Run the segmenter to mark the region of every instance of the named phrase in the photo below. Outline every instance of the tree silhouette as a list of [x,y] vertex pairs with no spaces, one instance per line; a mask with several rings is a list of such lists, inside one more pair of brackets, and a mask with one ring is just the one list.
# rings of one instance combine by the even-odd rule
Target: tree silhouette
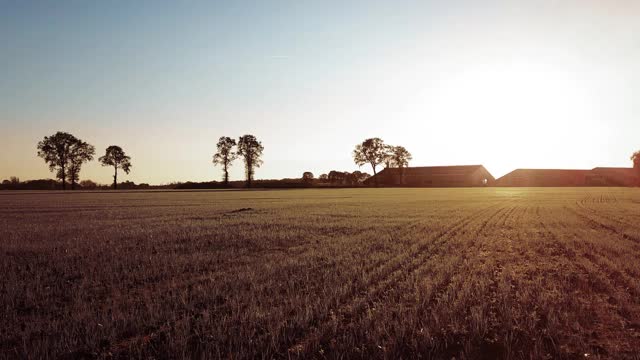
[[385,168],[390,168],[397,167],[397,165],[394,160],[393,153],[394,146],[389,145],[385,145],[384,148],[384,152],[383,161]]
[[330,171],[328,175],[328,179],[330,183],[335,185],[336,184],[343,185],[346,181],[349,174],[348,172],[344,172],[332,170],[333,171]]
[[391,158],[391,160],[396,167],[400,168],[401,184],[404,184],[404,167],[408,167],[409,163],[412,159],[412,155],[402,146],[393,146],[388,150],[390,150],[389,155]]
[[117,190],[117,181],[118,169],[122,169],[128,175],[132,166],[130,162],[131,158],[125,154],[121,147],[113,145],[107,148],[104,156],[100,157],[99,160],[102,166],[114,166],[114,173],[113,180],[114,178],[113,188]]
[[[68,170],[70,166],[74,166],[75,176],[76,178],[79,172],[80,166],[84,161],[88,161],[87,155],[93,147],[83,142],[67,132],[58,132],[51,136],[45,136],[44,139],[37,144],[38,154],[49,166],[51,172],[56,171],[56,177],[62,181],[63,190],[66,190],[66,180],[69,175]],[[77,151],[80,149],[85,149],[82,151]],[[75,184],[74,180],[71,184]]]
[[378,184],[376,174],[376,166],[384,162],[387,153],[386,151],[386,147],[382,139],[378,138],[370,138],[357,145],[353,153],[354,160],[357,165],[360,166],[367,164],[371,164],[374,175],[374,180],[376,187]]
[[233,138],[222,136],[219,140],[217,144],[217,148],[218,152],[213,156],[213,161],[214,165],[222,165],[223,167],[224,174],[223,178],[225,186],[228,186],[229,179],[229,175],[228,168],[231,166],[232,162],[238,158],[238,154],[232,150],[236,146],[236,142]]
[[93,160],[95,153],[95,147],[83,141],[79,140],[71,146],[70,156],[68,160],[68,168],[67,177],[71,185],[73,191],[79,180],[79,174],[83,163]]
[[93,181],[88,179],[86,180],[80,181],[80,185],[81,185],[83,189],[92,190],[97,188],[99,186]]
[[370,175],[357,170],[352,173],[351,174],[352,179],[352,183],[357,184],[359,184],[363,182],[368,178],[370,177]]
[[304,171],[302,178],[303,183],[309,185],[313,183],[314,176],[312,172],[307,172],[309,171],[305,172]]
[[245,163],[246,181],[246,186],[250,188],[254,173],[255,168],[260,166],[263,163],[261,158],[264,148],[254,135],[245,135],[240,137],[238,143],[238,154],[243,157]]

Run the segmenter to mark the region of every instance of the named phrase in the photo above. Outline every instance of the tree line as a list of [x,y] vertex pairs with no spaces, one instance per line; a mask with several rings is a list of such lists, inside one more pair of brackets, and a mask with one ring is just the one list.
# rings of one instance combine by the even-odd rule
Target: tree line
[[[403,169],[408,166],[410,160],[412,160],[412,156],[408,150],[402,146],[386,145],[382,139],[376,137],[367,139],[356,146],[353,152],[354,161],[358,166],[371,165],[375,177],[379,165],[383,165],[387,168],[399,168]],[[304,172],[302,176],[302,182],[310,185],[315,181],[319,183],[327,183],[332,185],[351,186],[361,184],[372,175],[363,172],[355,171],[351,173],[333,170],[326,174],[322,174],[315,180],[313,173],[308,171]],[[377,177],[374,180],[377,186]],[[401,177],[405,173],[401,171]]]
[[[61,181],[63,190],[66,190],[67,181],[71,184],[71,189],[74,190],[79,180],[79,175],[83,164],[93,160],[95,155],[95,147],[82,140],[77,138],[71,134],[64,132],[58,132],[53,135],[44,137],[44,139],[37,144],[37,155],[43,159],[49,166],[50,171],[56,173],[56,178]],[[112,145],[107,147],[103,156],[99,157],[98,161],[103,166],[113,167],[114,171],[113,180],[113,188],[117,189],[118,170],[120,169],[129,175],[131,168],[131,158],[125,154],[124,150],[120,146]]]
[[[264,148],[254,135],[243,135],[237,141],[231,137],[225,136],[220,137],[217,146],[217,151],[213,157],[213,164],[222,166],[223,174],[223,184],[228,187],[229,181],[229,169],[234,161],[240,157],[244,159],[245,169],[246,186],[251,187],[255,168],[263,163],[261,158]],[[358,166],[371,165],[375,177],[379,165],[383,164],[388,168],[395,167],[403,169],[408,166],[412,156],[408,150],[402,146],[386,145],[382,139],[376,137],[367,139],[360,144],[356,145],[353,155],[354,161]],[[350,186],[364,182],[371,175],[358,171],[352,173],[333,170],[328,174],[322,174],[317,180],[322,183],[326,182],[337,185],[346,185]],[[312,172],[306,170],[302,176],[302,182],[311,186],[315,179]],[[401,170],[401,177],[405,174]]]
[[[83,188],[98,188],[97,184],[89,180],[80,181],[80,172],[83,165],[94,159],[95,153],[94,146],[66,132],[58,132],[53,135],[44,137],[37,145],[38,154],[49,166],[50,171],[56,173],[56,179],[61,181],[63,190],[66,190],[66,186],[69,182],[73,191],[79,182]],[[262,157],[265,146],[253,135],[248,134],[239,137],[237,141],[229,136],[221,136],[216,145],[217,151],[213,156],[213,164],[222,166],[223,173],[223,186],[229,186],[229,170],[235,160],[242,158],[245,166],[245,187],[251,187],[254,179],[255,170],[263,164]],[[386,168],[400,168],[401,183],[404,176],[404,170],[412,159],[412,155],[405,147],[385,144],[381,138],[376,137],[366,139],[355,147],[352,154],[355,164],[359,166],[367,165],[371,166],[376,187],[378,169],[381,164]],[[310,186],[316,183],[327,183],[332,185],[351,186],[361,184],[372,175],[357,170],[351,173],[333,170],[326,174],[322,174],[316,179],[311,171],[303,172],[302,183]],[[113,188],[118,189],[118,175],[119,169],[129,175],[132,166],[131,159],[120,146],[112,145],[105,149],[105,154],[97,159],[103,167],[113,167]],[[630,156],[635,168],[640,172],[640,150]],[[20,183],[18,178],[13,177],[9,180],[3,181],[2,185],[17,187]],[[126,187],[133,188],[135,184],[128,182]],[[52,185],[43,183],[38,185],[44,187]]]

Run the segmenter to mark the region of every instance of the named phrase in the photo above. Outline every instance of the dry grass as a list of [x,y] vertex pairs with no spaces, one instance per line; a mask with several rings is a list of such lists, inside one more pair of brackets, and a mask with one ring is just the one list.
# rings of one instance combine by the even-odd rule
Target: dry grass
[[420,358],[511,358],[518,359],[573,358],[640,358],[640,192],[636,189],[357,189],[329,190],[99,193],[0,193],[0,358]]

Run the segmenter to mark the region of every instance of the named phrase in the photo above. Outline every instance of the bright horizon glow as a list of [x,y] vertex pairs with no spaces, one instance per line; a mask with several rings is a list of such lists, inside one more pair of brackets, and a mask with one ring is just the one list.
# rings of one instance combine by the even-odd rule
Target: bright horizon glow
[[[640,47],[636,36],[640,31],[640,3],[624,0],[603,1],[542,1],[436,2],[391,1],[317,2],[302,3],[294,1],[221,3],[196,1],[188,3],[138,2],[80,3],[66,0],[53,4],[29,1],[0,4],[0,69],[0,139],[5,149],[0,154],[0,180],[16,175],[23,180],[54,177],[36,153],[37,141],[58,131],[67,131],[96,146],[98,158],[108,145],[120,145],[132,157],[133,171],[120,179],[157,184],[179,181],[219,181],[223,170],[210,164],[218,137],[254,134],[265,146],[263,166],[256,171],[256,178],[300,177],[305,170],[318,175],[332,170],[357,171],[350,154],[356,144],[368,137],[381,137],[386,143],[405,146],[414,156],[410,166],[483,164],[496,178],[517,168],[592,168],[598,166],[631,166],[630,155],[640,148],[640,101]],[[95,161],[83,167],[81,178],[109,184],[112,172]],[[243,163],[238,159],[231,170],[232,181],[243,179]]]

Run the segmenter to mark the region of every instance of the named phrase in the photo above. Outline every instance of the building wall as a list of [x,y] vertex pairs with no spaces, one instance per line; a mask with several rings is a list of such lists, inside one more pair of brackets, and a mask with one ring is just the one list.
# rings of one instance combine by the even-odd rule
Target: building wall
[[378,185],[395,186],[431,187],[461,187],[484,186],[483,181],[485,179],[489,180],[491,176],[488,176],[482,172],[477,172],[470,175],[456,175],[440,174],[427,176],[415,175],[405,175],[403,183],[400,175],[392,175],[382,174],[378,180]]

